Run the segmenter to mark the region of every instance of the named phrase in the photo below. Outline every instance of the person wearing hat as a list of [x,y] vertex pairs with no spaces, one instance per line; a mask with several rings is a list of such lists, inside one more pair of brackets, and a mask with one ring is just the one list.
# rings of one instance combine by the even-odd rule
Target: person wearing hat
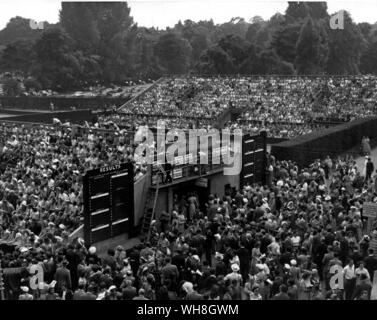
[[242,275],[239,273],[240,269],[239,265],[235,263],[234,262],[231,266],[231,268],[232,272],[226,275],[224,279],[225,281],[229,280],[231,283],[234,280],[239,281],[237,282],[242,283]]
[[22,293],[19,296],[19,300],[34,300],[33,294],[32,296],[29,292],[29,287],[25,286],[22,286],[21,289]]
[[86,256],[86,263],[89,264],[89,261],[92,261],[92,264],[96,264],[100,265],[101,264],[101,260],[98,256],[97,254],[97,250],[95,246],[90,246],[88,250],[88,254]]
[[118,300],[117,291],[117,289],[115,285],[111,285],[109,288],[105,297],[105,300]]
[[218,276],[222,275],[224,276],[226,275],[227,269],[225,262],[223,261],[224,257],[224,255],[218,252],[216,252],[215,255],[215,264],[214,262],[215,275]]
[[297,265],[297,261],[294,259],[293,258],[290,262],[290,272],[289,272],[291,277],[294,281],[297,285],[298,284],[300,277],[301,270],[300,269]]

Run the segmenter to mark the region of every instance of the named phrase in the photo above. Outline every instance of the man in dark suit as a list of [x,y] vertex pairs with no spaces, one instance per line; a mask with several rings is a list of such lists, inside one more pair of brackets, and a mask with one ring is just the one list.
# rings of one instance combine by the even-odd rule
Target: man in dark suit
[[288,293],[287,295],[288,289],[288,287],[286,285],[282,284],[279,288],[279,293],[274,296],[273,299],[274,300],[290,300]]
[[162,275],[162,282],[167,281],[165,280],[170,280],[172,284],[176,284],[179,276],[179,272],[177,266],[172,264],[171,262],[171,258],[169,257],[168,256],[165,260],[165,266],[163,267],[161,271]]
[[372,162],[370,157],[368,157],[368,160],[366,166],[366,181],[369,181],[371,178],[371,176],[374,170],[374,166],[373,162]]
[[115,253],[114,249],[109,249],[108,248],[107,255],[103,260],[103,267],[109,267],[111,268],[111,272],[114,273],[116,269],[116,264]]
[[71,278],[70,271],[67,269],[68,261],[64,260],[62,263],[61,267],[59,267],[56,271],[54,278],[57,281],[56,286],[57,292],[61,292],[63,287],[70,289],[72,288]]
[[177,266],[179,272],[182,272],[184,268],[185,264],[185,260],[186,258],[184,254],[183,253],[181,248],[179,248],[176,250],[177,254],[172,257],[172,264]]
[[125,287],[122,291],[122,295],[124,300],[131,300],[135,297],[137,296],[137,292],[136,288],[132,286],[132,281],[130,280],[126,280],[125,282],[126,286]]
[[374,251],[373,249],[369,249],[368,252],[368,256],[366,257],[364,261],[365,267],[368,271],[371,278],[372,283],[373,281],[374,273],[377,269],[377,258],[374,253]]
[[74,292],[73,296],[73,300],[84,300],[84,298],[86,294],[85,289],[84,291],[85,287],[85,284],[81,284],[81,282],[78,286],[78,289]]

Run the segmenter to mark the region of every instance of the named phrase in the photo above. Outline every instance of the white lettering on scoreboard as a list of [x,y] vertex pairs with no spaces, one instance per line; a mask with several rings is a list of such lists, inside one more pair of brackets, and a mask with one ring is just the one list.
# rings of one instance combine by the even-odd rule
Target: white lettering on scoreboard
[[109,166],[101,168],[100,167],[100,172],[103,173],[111,171],[120,169],[122,167],[119,165],[115,165],[113,166]]
[[372,218],[376,218],[377,216],[377,203],[369,202],[365,202],[363,205],[363,216],[365,217]]

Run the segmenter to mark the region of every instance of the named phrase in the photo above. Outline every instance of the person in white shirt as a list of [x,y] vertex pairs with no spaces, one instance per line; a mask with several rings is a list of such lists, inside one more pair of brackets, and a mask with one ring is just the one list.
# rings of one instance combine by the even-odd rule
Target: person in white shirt
[[277,242],[275,238],[273,238],[272,243],[268,245],[268,249],[271,254],[275,256],[279,256],[280,254],[280,246],[278,242]]
[[348,266],[345,266],[343,270],[344,278],[344,283],[345,299],[348,300],[352,300],[352,296],[356,285],[356,276],[355,267],[354,263],[352,259],[350,259],[347,265]]

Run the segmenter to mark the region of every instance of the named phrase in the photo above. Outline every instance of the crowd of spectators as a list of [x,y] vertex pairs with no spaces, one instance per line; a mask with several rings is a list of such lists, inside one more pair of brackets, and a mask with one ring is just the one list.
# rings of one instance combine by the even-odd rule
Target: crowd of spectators
[[56,125],[52,126],[20,125],[16,126],[2,123],[0,129],[0,230],[2,242],[10,244],[19,244],[28,245],[21,240],[21,236],[27,240],[29,234],[24,230],[31,230],[33,234],[39,236],[47,230],[55,230],[65,236],[81,225],[80,218],[83,209],[82,198],[82,177],[86,171],[104,166],[126,162],[133,162],[135,167],[135,179],[140,178],[147,170],[145,164],[139,162],[134,159],[134,146],[125,140],[126,136],[120,132],[109,131],[73,126]]
[[191,117],[215,119],[224,111],[231,107],[239,107],[243,106],[248,102],[247,83],[243,78],[238,78],[216,77],[212,78],[198,77],[179,77],[175,78],[166,78],[156,84],[152,89],[148,91],[138,99],[134,100],[124,108],[124,112],[148,115],[183,117]]
[[[193,118],[197,118],[200,125],[208,119],[212,120],[217,119],[223,112],[232,108],[243,110],[237,120],[231,122],[230,126],[235,126],[258,132],[267,128],[272,136],[278,138],[291,138],[336,124],[374,115],[376,111],[376,96],[377,82],[374,76],[335,77],[204,77],[192,76],[189,77],[165,78],[144,94],[127,105],[122,111],[128,114],[126,119],[133,115],[143,118],[143,122],[152,122],[156,117],[165,118],[170,125],[185,128],[189,126]],[[118,124],[124,123],[124,117],[118,117]]]
[[[57,236],[54,227],[49,225],[44,228],[45,238],[34,239],[34,243],[28,247],[19,247],[11,253],[0,253],[3,267],[11,267],[19,271],[21,285],[7,293],[10,297],[22,299],[72,300],[178,300],[270,300],[368,300],[377,298],[372,288],[374,273],[377,269],[377,229],[375,225],[367,233],[363,207],[364,202],[377,202],[376,174],[366,179],[352,157],[318,160],[308,167],[299,169],[293,161],[278,161],[269,156],[269,174],[266,185],[247,185],[241,190],[228,188],[224,196],[211,195],[206,199],[200,199],[194,190],[185,196],[175,198],[172,212],[160,212],[157,220],[153,221],[150,240],[128,250],[120,246],[108,250],[106,255],[99,257],[94,246],[87,248],[81,239],[70,242],[64,237]],[[28,269],[38,267],[44,270],[44,280],[36,290],[29,286],[30,275]],[[333,265],[337,267],[345,282],[330,286],[330,280],[334,275]]]
[[[269,173],[266,185],[247,185],[242,190],[228,189],[223,197],[214,194],[205,199],[199,197],[194,190],[185,196],[175,197],[172,212],[157,212],[157,219],[152,223],[150,239],[128,250],[121,246],[109,249],[106,255],[99,254],[94,246],[87,246],[81,238],[71,239],[70,235],[82,222],[82,177],[86,171],[106,165],[131,161],[135,166],[135,180],[147,171],[147,166],[134,156],[135,145],[126,140],[125,130],[135,131],[141,126],[153,126],[157,120],[165,120],[168,129],[174,127],[184,128],[210,126],[221,113],[230,108],[248,108],[236,122],[226,124],[232,128],[240,127],[256,133],[267,128],[270,136],[288,138],[327,126],[312,119],[348,121],[373,114],[375,107],[375,79],[367,77],[341,78],[214,78],[190,77],[164,80],[130,104],[123,112],[100,115],[94,125],[81,126],[60,124],[52,126],[0,124],[0,258],[2,268],[7,269],[5,280],[7,299],[86,300],[130,300],[198,299],[209,300],[344,300],[362,300],[377,299],[377,294],[372,290],[374,273],[377,269],[377,225],[372,226],[368,231],[363,209],[364,202],[377,202],[377,177],[370,159],[366,160],[365,168],[358,167],[352,157],[318,160],[306,168],[300,168],[292,161],[279,161],[270,155],[267,168]],[[338,266],[345,285],[330,286],[334,266]],[[33,279],[32,270],[42,270],[43,278],[36,288],[30,285]]]

